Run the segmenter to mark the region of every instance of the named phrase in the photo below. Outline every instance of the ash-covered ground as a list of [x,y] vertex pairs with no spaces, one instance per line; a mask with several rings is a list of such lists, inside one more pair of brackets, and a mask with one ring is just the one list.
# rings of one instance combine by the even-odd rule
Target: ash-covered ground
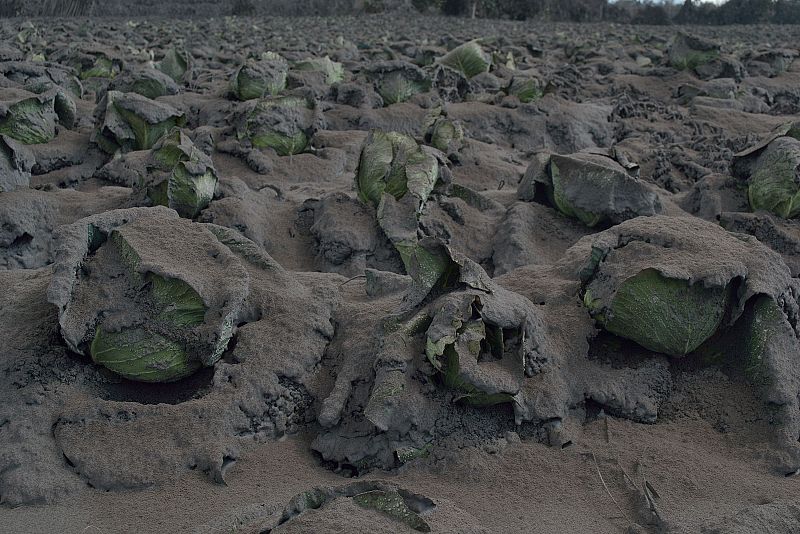
[[791,26],[685,27],[543,24],[386,15],[354,18],[223,18],[211,20],[3,20],[0,53],[0,425],[0,530],[7,532],[644,532],[800,532],[800,225],[800,29]]

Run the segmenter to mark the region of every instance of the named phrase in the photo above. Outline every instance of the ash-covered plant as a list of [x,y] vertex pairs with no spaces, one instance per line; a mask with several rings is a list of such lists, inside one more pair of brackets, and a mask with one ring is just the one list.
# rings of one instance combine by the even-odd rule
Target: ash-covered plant
[[313,135],[321,126],[322,116],[317,101],[297,94],[277,97],[267,97],[243,103],[237,112],[236,123],[236,135],[239,141],[257,149],[271,148],[280,156],[288,156],[300,153],[306,150]]
[[749,203],[752,209],[768,211],[785,218],[793,218],[800,215],[800,122],[782,124],[777,128],[762,142],[735,155],[732,164],[732,172],[736,176],[747,181]]
[[299,61],[294,63],[291,68],[295,71],[306,72],[319,72],[324,75],[326,83],[330,85],[344,81],[345,71],[341,63],[331,60],[329,56],[325,56],[321,58],[311,58]]
[[118,91],[124,93],[135,93],[150,99],[155,99],[162,96],[178,94],[179,89],[176,83],[171,77],[159,70],[151,68],[142,68],[134,70],[125,70],[112,81],[109,85],[109,90]]
[[122,70],[123,64],[122,60],[97,47],[81,46],[75,46],[66,48],[56,52],[50,60],[72,67],[77,72],[78,76],[81,80],[88,80],[92,78],[99,78],[112,79],[118,75]]
[[249,59],[236,70],[231,81],[231,94],[237,99],[243,101],[277,95],[286,88],[288,68],[288,62],[279,55],[274,53],[265,53],[260,60]]
[[144,191],[153,204],[166,206],[176,210],[183,217],[192,219],[197,216],[201,210],[207,207],[213,198],[218,178],[211,158],[195,146],[187,134],[182,130],[176,128],[160,140],[151,150],[146,166],[146,173],[139,188]]
[[161,60],[155,65],[157,69],[171,77],[177,83],[184,83],[191,79],[191,75],[193,59],[190,53],[183,48],[176,48],[174,47],[167,50]]
[[460,121],[451,119],[447,115],[443,107],[438,107],[428,114],[423,125],[423,138],[424,142],[449,156],[458,152],[464,144],[465,134],[463,126]]
[[14,89],[0,89],[0,133],[25,144],[38,144],[50,142],[56,136],[56,123],[61,122],[66,126],[73,126],[75,119],[76,111],[74,102],[64,90],[53,88],[40,94]]
[[560,155],[544,152],[535,155],[520,183],[517,195],[521,200],[544,199],[563,214],[576,219],[591,227],[610,223],[615,224],[640,215],[650,216],[660,213],[662,208],[658,196],[648,185],[638,178],[638,165],[631,162],[621,153],[615,150],[611,153],[595,150],[566,155]]
[[453,69],[461,73],[469,79],[481,73],[489,71],[492,65],[491,56],[484,51],[477,40],[473,40],[458,46],[439,59],[438,63]]
[[0,135],[0,192],[5,192],[29,186],[31,171],[35,162],[33,155],[25,145],[5,135]]
[[188,376],[205,366],[213,366],[221,357],[231,338],[249,290],[247,273],[234,254],[217,239],[211,228],[179,218],[175,212],[161,207],[111,211],[93,216],[62,228],[57,237],[59,244],[54,276],[48,291],[48,300],[57,306],[62,336],[71,350],[91,357],[94,362],[127,379],[142,382],[172,382]]
[[544,94],[546,85],[539,77],[520,73],[513,76],[506,89],[506,94],[515,96],[523,103],[530,103],[540,99]]
[[159,139],[174,128],[184,126],[186,122],[185,115],[170,105],[149,99],[136,93],[123,93],[116,91],[108,91],[98,105],[96,113],[99,126],[93,137],[96,144],[104,151],[110,154],[135,150],[147,150],[153,147]]
[[389,105],[404,102],[417,94],[429,91],[431,87],[431,81],[425,72],[420,68],[410,63],[402,61],[382,61],[369,66],[366,70],[368,78],[374,83],[377,93],[382,97],[384,104]]

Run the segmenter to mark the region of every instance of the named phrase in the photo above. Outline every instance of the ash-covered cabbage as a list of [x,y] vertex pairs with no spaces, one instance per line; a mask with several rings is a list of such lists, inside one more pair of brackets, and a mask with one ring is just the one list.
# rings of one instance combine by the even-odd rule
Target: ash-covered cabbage
[[342,64],[331,60],[329,56],[325,56],[321,58],[311,58],[299,61],[292,65],[292,70],[303,72],[307,71],[314,72],[320,72],[324,74],[326,83],[330,85],[343,81],[345,76],[345,71]]
[[463,147],[465,134],[463,127],[460,121],[448,118],[447,115],[442,108],[438,108],[431,112],[427,117],[423,127],[424,135],[423,139],[425,143],[448,155],[458,152]]
[[363,508],[377,511],[405,525],[418,532],[431,532],[431,528],[423,518],[409,507],[399,492],[395,491],[372,490],[357,494],[353,496],[354,503]]
[[53,102],[54,110],[61,125],[69,129],[74,128],[78,121],[77,106],[75,99],[75,95],[70,90],[63,87],[52,82],[41,80],[43,81],[34,82],[27,84],[24,89],[38,95],[52,96],[54,100]]
[[732,173],[739,178],[747,181],[749,202],[752,209],[769,211],[784,218],[793,218],[800,215],[800,122],[782,124],[777,128],[763,141],[735,155],[732,164]]
[[545,84],[538,77],[520,74],[514,75],[506,89],[507,94],[515,96],[523,103],[528,103],[533,102],[541,98],[544,94]]
[[213,163],[210,157],[197,148],[188,136],[181,129],[175,129],[160,140],[152,149],[146,167],[147,172],[141,185],[153,204],[166,206],[176,210],[183,217],[192,219],[197,216],[201,210],[207,207],[212,200],[218,179]]
[[782,137],[772,141],[769,145],[759,156],[749,182],[748,195],[750,206],[755,210],[766,210],[785,218],[792,218],[800,215],[800,141],[791,137]]
[[71,96],[79,98],[83,97],[83,86],[70,68],[52,63],[43,64],[27,61],[1,61],[0,66],[0,73],[9,80],[19,85],[24,89],[38,94],[50,90],[53,84],[69,92]]
[[418,219],[439,177],[439,161],[433,154],[429,153],[412,138],[402,133],[372,130],[363,144],[356,173],[356,187],[360,201],[375,206],[378,225],[398,252],[408,273],[429,290],[441,276],[447,265],[447,260],[420,245],[418,237]]
[[340,499],[347,499],[364,509],[378,512],[399,523],[418,532],[431,532],[431,527],[420,515],[434,509],[436,505],[432,500],[404,489],[394,484],[376,480],[371,481],[360,481],[335,488],[331,487],[316,487],[295,495],[274,522],[266,526],[269,532],[283,525],[290,525],[295,520],[311,510],[319,510]]
[[709,40],[698,37],[682,32],[678,32],[674,38],[669,50],[668,57],[670,64],[675,68],[681,70],[687,69],[692,70],[713,60],[719,57],[720,53],[720,49],[719,45]]
[[92,357],[93,361],[130,380],[146,382],[170,382],[189,376],[203,366],[213,366],[226,349],[248,293],[248,275],[234,254],[203,225],[180,219],[172,210],[156,207],[112,211],[89,217],[59,229],[56,239],[57,255],[54,274],[48,292],[48,300],[58,307],[62,336],[71,350]]
[[483,72],[488,72],[491,66],[491,56],[485,52],[477,41],[473,40],[463,44],[455,48],[438,60],[438,63],[453,69],[461,73],[469,79]]
[[378,207],[385,192],[399,200],[408,193],[416,198],[420,209],[434,188],[438,174],[438,164],[435,157],[427,153],[409,136],[396,132],[385,132],[378,130],[371,130],[362,148],[356,175],[356,181],[359,197],[362,201]]
[[373,64],[366,69],[367,75],[374,83],[376,91],[382,98],[385,104],[389,105],[407,101],[414,95],[428,91],[431,87],[431,82],[425,72],[420,68],[410,63],[402,61],[385,61]]
[[149,99],[136,93],[124,93],[109,90],[99,104],[96,114],[100,125],[93,138],[100,148],[106,152],[112,154],[118,151],[145,150],[152,148],[161,137],[176,127],[182,127],[186,123],[185,115],[170,105]]
[[584,251],[586,258],[581,273],[584,284],[584,303],[598,324],[614,334],[631,340],[648,349],[675,357],[682,357],[697,350],[721,329],[735,323],[753,296],[762,294],[779,301],[790,285],[791,274],[778,255],[750,236],[730,233],[716,225],[697,219],[657,216],[630,220],[598,234],[584,238],[572,251]]
[[[505,339],[503,327],[493,323],[483,315],[483,305],[479,296],[469,295],[459,295],[442,299],[426,335],[426,356],[435,369],[441,374],[443,385],[457,393],[457,399],[480,406],[511,402],[518,393],[525,378],[523,356],[521,352],[515,355],[506,355],[506,344],[510,343],[521,350],[523,339]],[[513,334],[521,336],[521,332]]]
[[191,71],[193,60],[192,56],[183,48],[170,48],[165,53],[161,61],[156,64],[156,68],[173,79],[177,83],[181,84],[187,81],[191,76]]
[[[13,89],[0,89],[0,134],[6,135],[25,144],[38,144],[50,142],[56,136],[56,124],[59,120],[59,115],[56,110],[56,97],[63,106],[59,106],[65,118],[65,122],[70,122],[70,109],[74,121],[74,102],[68,99],[63,101],[57,90],[51,90],[41,94],[36,94],[21,90]],[[73,104],[71,109],[69,103]]]
[[81,80],[86,80],[92,78],[103,78],[112,79],[118,75],[121,71],[124,63],[119,58],[109,55],[106,51],[99,48],[89,47],[75,47],[73,48],[68,48],[58,51],[51,59],[56,62],[74,68]]
[[544,197],[563,214],[577,219],[591,227],[606,223],[615,224],[637,216],[650,216],[661,212],[661,204],[655,192],[636,176],[639,167],[615,153],[617,159],[599,151],[587,151],[569,155],[561,155],[542,153],[536,155],[526,171],[518,189],[518,199],[531,200],[538,196]]
[[275,96],[286,88],[288,65],[285,59],[276,54],[272,54],[258,61],[248,60],[236,70],[231,81],[231,92],[236,99],[243,101],[270,96]]
[[610,304],[600,309],[595,308],[600,304],[593,298],[591,289],[586,292],[585,304],[593,313],[595,320],[607,331],[634,341],[648,349],[673,356],[683,356],[695,350],[715,333],[720,326],[727,310],[730,297],[730,287],[705,287],[700,283],[664,277],[656,269],[646,269],[621,282]]
[[303,96],[288,95],[290,96],[264,98],[243,103],[236,118],[237,138],[255,148],[272,148],[279,156],[287,156],[300,153],[306,150],[313,135],[321,126],[322,116],[317,102]]
[[141,68],[134,70],[126,70],[116,77],[109,86],[109,90],[119,91],[125,93],[135,93],[150,99],[155,99],[162,96],[177,94],[179,89],[174,80],[166,74],[158,70],[151,68]]
[[28,186],[30,181],[31,170],[35,162],[33,155],[24,145],[5,135],[0,135],[0,192],[5,192]]

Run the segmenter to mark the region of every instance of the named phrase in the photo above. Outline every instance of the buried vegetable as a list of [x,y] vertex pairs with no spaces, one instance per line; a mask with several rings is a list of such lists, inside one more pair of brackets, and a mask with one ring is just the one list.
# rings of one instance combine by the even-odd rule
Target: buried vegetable
[[789,270],[774,253],[749,236],[730,233],[715,225],[697,220],[656,216],[630,220],[594,236],[584,238],[575,249],[586,253],[586,262],[582,270],[584,304],[597,323],[609,332],[631,340],[648,349],[675,357],[682,357],[695,351],[719,331],[737,320],[750,296],[763,293],[777,300],[789,285]]
[[94,134],[93,139],[105,152],[113,154],[118,151],[144,150],[152,148],[160,138],[175,127],[182,127],[186,121],[185,115],[168,104],[155,101],[135,93],[123,93],[116,91],[108,91],[96,110],[101,127]]
[[233,76],[231,83],[231,93],[239,100],[244,101],[278,94],[286,88],[288,65],[285,59],[274,53],[267,58],[259,61],[249,60],[237,69]]
[[718,44],[683,32],[678,32],[674,38],[669,50],[668,58],[671,65],[677,69],[686,69],[693,70],[702,65],[718,57],[720,52],[720,48]]
[[92,78],[100,78],[113,79],[122,69],[123,64],[121,60],[115,57],[111,56],[102,49],[89,46],[84,47],[68,48],[59,51],[50,59],[56,62],[73,67],[77,72],[80,79],[85,80]]
[[415,95],[429,90],[432,84],[423,70],[412,64],[401,61],[385,61],[371,65],[367,70],[368,77],[374,81],[378,94],[382,97],[385,104],[389,105],[406,101]]
[[150,99],[154,99],[166,95],[173,95],[178,93],[178,87],[174,80],[166,74],[158,70],[150,68],[145,68],[136,70],[126,70],[116,77],[109,86],[109,90],[136,93]]
[[359,197],[363,202],[372,204],[377,209],[384,193],[391,195],[398,201],[409,192],[417,201],[419,210],[432,191],[438,177],[438,164],[435,157],[425,152],[412,137],[400,133],[371,130],[362,148],[356,175],[356,183]]
[[491,66],[491,58],[481,47],[477,41],[470,41],[455,48],[438,60],[439,64],[449,67],[465,75],[468,79],[484,72],[488,72]]
[[292,66],[292,70],[303,72],[305,71],[316,72],[320,72],[324,74],[326,83],[330,85],[344,81],[345,72],[342,64],[331,60],[327,55],[322,58],[311,58],[297,62]]
[[[95,362],[128,379],[145,382],[170,382],[190,375],[203,366],[211,366],[220,358],[230,339],[248,291],[247,274],[234,255],[204,226],[177,217],[175,213],[165,208],[134,208],[109,212],[82,220],[61,229],[56,271],[48,291],[50,301],[58,305],[61,331],[68,346],[78,353],[90,355]],[[75,279],[78,264],[86,275]]]
[[481,314],[482,306],[480,297],[466,296],[445,299],[428,330],[425,352],[428,359],[435,369],[441,373],[443,384],[456,392],[457,398],[474,405],[489,405],[510,402],[519,391],[524,374],[522,354],[504,358],[504,336],[502,327],[486,321]]
[[610,332],[632,340],[651,350],[673,356],[683,356],[695,350],[715,333],[721,324],[730,299],[729,287],[705,288],[700,283],[692,284],[686,281],[664,277],[654,269],[646,269],[622,282],[608,307],[602,307],[599,300],[594,300],[590,289],[585,292],[584,303],[593,313],[595,320]]
[[4,135],[0,135],[0,192],[12,191],[19,188],[28,187],[30,182],[31,170],[35,161],[33,155],[27,147],[11,138]]
[[533,102],[541,98],[544,94],[545,85],[537,76],[515,75],[506,89],[507,94],[515,96],[523,103],[528,103]]
[[449,156],[459,151],[463,145],[465,135],[463,127],[460,121],[449,119],[442,108],[436,108],[433,112],[428,115],[423,126],[424,130],[424,142]]
[[147,172],[140,186],[154,204],[167,206],[176,210],[183,218],[195,218],[201,210],[207,207],[213,197],[217,181],[216,171],[210,157],[198,149],[187,135],[181,129],[175,129],[159,141],[151,152],[147,166]]
[[[6,135],[25,144],[38,144],[50,142],[56,136],[56,122],[60,119],[56,109],[56,99],[59,90],[53,89],[41,94],[31,94],[26,91],[11,89],[2,89],[0,93],[0,134]],[[66,122],[69,122],[70,109],[68,105],[59,107]],[[59,97],[59,101],[62,105],[67,103]],[[72,115],[74,119],[74,108]]]
[[781,217],[792,218],[800,216],[800,123],[787,123],[780,126],[769,135],[765,141],[735,155],[732,165],[732,174],[748,182],[748,199],[752,209],[769,211]]
[[440,170],[437,158],[423,149],[411,137],[395,132],[372,130],[363,145],[356,174],[356,186],[360,200],[375,207],[379,226],[399,253],[407,272],[420,281],[430,289],[437,280],[426,273],[438,271],[441,266],[435,257],[419,246],[417,234],[418,218],[437,182]]
[[156,68],[169,76],[177,83],[183,83],[191,76],[192,58],[190,54],[185,49],[170,48],[165,54],[161,61],[156,64]]
[[789,137],[783,137],[772,142],[759,157],[748,187],[748,197],[751,207],[755,210],[763,209],[785,218],[800,216],[800,141]]
[[237,137],[239,141],[248,143],[254,148],[272,148],[279,156],[287,156],[303,152],[308,146],[311,137],[321,125],[322,117],[317,102],[302,96],[291,95],[282,97],[271,97],[245,102],[238,111],[235,121],[237,125]]
[[544,153],[537,154],[525,173],[518,189],[518,199],[531,200],[541,196],[565,215],[575,218],[591,227],[606,223],[616,224],[630,218],[643,215],[650,216],[661,212],[661,203],[653,190],[637,177],[638,166],[630,163],[621,154],[613,153],[615,157],[600,151],[585,151],[570,155],[560,155]]

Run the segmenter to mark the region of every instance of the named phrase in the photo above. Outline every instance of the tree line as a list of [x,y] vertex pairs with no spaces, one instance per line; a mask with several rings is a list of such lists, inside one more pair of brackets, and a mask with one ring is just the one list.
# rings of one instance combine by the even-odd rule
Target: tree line
[[630,23],[663,25],[668,24],[706,24],[711,25],[764,23],[793,24],[800,23],[800,0],[731,0],[720,5],[699,0],[657,2],[652,0],[620,0],[612,3],[607,0],[412,0],[413,7],[422,12],[450,15],[495,18],[507,18],[517,20],[544,20],[582,22],[593,21],[608,21]]

